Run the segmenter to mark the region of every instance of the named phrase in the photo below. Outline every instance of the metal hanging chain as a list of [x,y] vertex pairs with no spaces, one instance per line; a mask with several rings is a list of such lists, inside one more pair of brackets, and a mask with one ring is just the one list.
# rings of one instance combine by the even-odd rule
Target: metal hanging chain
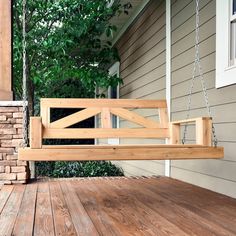
[[22,5],[23,3],[22,24],[23,28],[22,33],[23,38],[22,42],[23,52],[23,74],[22,83],[23,101],[23,142],[22,146],[25,147],[28,145],[28,139],[27,114],[28,110],[27,103],[27,86],[26,63],[26,46],[27,48],[26,41],[26,0],[23,0]]
[[[199,1],[201,0],[196,0],[196,16],[195,35],[195,57],[193,70],[192,75],[192,80],[189,92],[188,99],[187,114],[186,119],[189,119],[190,115],[191,106],[192,100],[192,95],[195,82],[197,69],[198,69],[199,74],[199,78],[201,82],[201,85],[203,93],[208,114],[209,117],[212,117],[211,112],[207,91],[202,69],[200,60],[199,45]],[[217,146],[217,139],[214,125],[212,123],[212,128],[213,142],[214,146]],[[186,141],[187,129],[187,124],[185,124],[184,128],[184,132],[182,142],[184,145]]]

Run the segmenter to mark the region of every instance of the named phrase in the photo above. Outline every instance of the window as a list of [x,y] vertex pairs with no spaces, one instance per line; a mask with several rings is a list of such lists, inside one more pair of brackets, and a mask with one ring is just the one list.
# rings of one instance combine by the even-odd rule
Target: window
[[229,65],[231,66],[236,65],[236,0],[232,0],[232,3],[230,5],[230,56]]
[[224,1],[220,0],[216,0],[216,87],[218,88],[222,87],[236,83],[236,0],[228,0]]

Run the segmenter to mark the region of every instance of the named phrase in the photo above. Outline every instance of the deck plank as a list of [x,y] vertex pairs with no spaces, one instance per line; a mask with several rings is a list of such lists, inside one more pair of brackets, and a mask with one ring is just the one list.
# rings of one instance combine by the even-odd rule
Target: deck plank
[[34,219],[37,190],[37,184],[30,184],[26,186],[26,187],[22,201],[17,217],[13,231],[13,235],[20,236],[31,236],[33,233]]
[[76,230],[77,234],[80,235],[84,236],[89,235],[94,236],[99,235],[94,225],[79,199],[73,187],[69,182],[65,181],[60,183],[63,193],[66,202]]
[[[123,200],[124,210],[128,213],[135,209],[135,213],[142,219],[142,223],[148,227],[153,230],[153,235],[170,235],[183,236],[188,235],[181,229],[173,223],[167,220],[167,219],[157,212],[151,207],[145,204],[145,201],[136,197],[136,193],[133,190],[133,180],[125,181],[127,182],[117,180],[115,185],[112,181],[107,181],[107,183],[102,185],[106,188],[110,188],[116,197],[118,201]],[[145,194],[145,190],[142,185],[137,185],[140,192]],[[129,187],[132,183],[132,188]],[[127,206],[128,203],[128,208]]]
[[[145,179],[145,180],[138,179],[140,180],[132,180],[132,192],[135,197],[141,202],[148,206],[156,212],[161,215],[173,224],[174,224],[182,230],[189,235],[202,235],[206,236],[211,235],[225,235],[223,234],[218,234],[217,230],[213,229],[209,227],[205,227],[206,223],[202,218],[190,211],[176,204],[169,199],[163,197],[158,194],[155,194],[149,189],[146,186],[149,180]],[[129,190],[129,184],[125,185],[122,181],[120,183],[116,181],[116,186],[119,186],[125,190]],[[155,188],[159,187],[157,179],[155,181]]]
[[[161,195],[166,198],[170,199],[180,206],[181,206],[197,214],[206,220],[207,222],[216,224],[226,231],[236,235],[236,202],[231,198],[215,193],[211,191],[188,184],[187,185],[180,181],[174,180],[170,180],[163,178],[159,185],[158,189],[153,188],[155,182],[149,181],[149,187],[153,192]],[[167,192],[167,185],[172,187]],[[203,195],[206,201],[202,201],[202,197]]]
[[5,185],[1,187],[0,194],[0,213],[1,213],[11,193],[14,187],[15,186],[9,185]]
[[[188,228],[193,232],[196,231],[197,235],[217,235],[221,236],[225,235],[236,235],[227,229],[225,229],[220,225],[211,221],[207,218],[204,217],[200,214],[191,208],[187,208],[186,205],[180,204],[175,201],[175,191],[172,191],[171,184],[165,186],[169,188],[165,191],[161,192],[161,183],[166,178],[160,178],[160,182],[154,182],[157,184],[155,185],[152,179],[148,180],[139,181],[139,184],[141,184],[145,187],[145,191],[154,193],[155,198],[157,198],[162,201],[166,201],[167,205],[165,205],[165,211],[167,211],[168,203],[172,205],[172,211],[176,212],[176,217],[170,219],[174,224],[174,222],[184,229],[186,228],[186,224],[192,224],[192,227]],[[183,192],[183,198],[187,200],[187,196],[185,196],[185,189],[182,188],[179,190]],[[207,204],[204,194],[201,200],[207,207]],[[168,218],[171,216],[165,212],[165,217]],[[182,220],[178,221],[178,219],[181,215],[183,218]],[[193,206],[193,202],[189,203]],[[202,234],[197,230],[201,230]],[[168,193],[163,195],[163,192]],[[195,194],[193,190],[192,195]],[[183,219],[189,219],[187,221]]]
[[154,177],[150,178],[95,178],[67,180],[59,180],[35,182],[27,185],[3,186],[0,192],[0,209],[2,209],[0,216],[0,236],[55,235],[61,236],[72,235],[86,236],[90,235],[113,236],[183,236],[187,235],[196,236],[231,236],[236,235],[236,199],[231,198],[202,188],[169,178],[162,177],[158,178]]
[[115,224],[113,216],[106,213],[102,204],[100,204],[99,199],[99,193],[92,188],[91,183],[87,183],[84,187],[84,183],[80,181],[77,182],[74,182],[73,184],[79,197],[81,201],[81,202],[89,215],[97,229],[99,234],[101,235],[105,235],[122,236],[123,234],[119,227]]
[[69,236],[76,236],[77,234],[75,229],[66,203],[63,194],[59,183],[57,182],[50,182],[49,186],[50,188],[51,199],[53,212],[55,229],[55,234],[58,236],[66,235]]
[[[236,219],[236,204],[235,199],[226,196],[206,189],[195,186],[191,184],[188,184],[178,180],[165,178],[162,178],[162,180],[160,183],[161,189],[166,190],[165,186],[169,185],[174,192],[175,190],[176,196],[176,200],[178,196],[182,201],[183,193],[180,189],[180,188],[185,190],[183,195],[186,195],[190,198],[186,198],[183,200],[193,202],[200,208],[204,207],[206,204],[206,202],[201,200],[203,195],[207,198],[207,205],[209,208],[204,209],[209,211],[217,215],[224,215],[230,216],[234,219]],[[194,194],[192,194],[193,192],[194,190]]]
[[45,235],[49,236],[53,236],[55,235],[54,228],[53,217],[50,199],[50,195],[48,183],[47,182],[45,183],[38,183],[38,188],[36,206],[35,218],[34,233],[35,236],[45,236]]
[[[86,192],[85,193],[85,199],[81,199],[81,200],[85,206],[89,205],[91,203],[86,200],[86,195],[89,195],[93,197],[99,206],[102,212],[106,215],[110,217],[109,220],[111,220],[112,224],[109,229],[112,233],[112,227],[116,228],[113,230],[119,229],[119,235],[122,236],[122,235],[131,236],[136,235],[136,236],[140,235],[144,235],[145,234],[141,232],[140,227],[133,222],[131,220],[118,206],[113,205],[112,206],[108,200],[107,202],[104,198],[104,193],[99,190],[100,186],[98,188],[98,183],[97,181],[93,182],[93,181],[90,182],[88,181],[85,186],[83,185],[77,187],[77,192],[79,188]],[[92,214],[91,216],[93,221],[97,223],[96,226],[98,228],[101,230],[102,225],[97,222],[95,220]],[[104,236],[106,235],[106,231],[104,231],[99,233]],[[149,236],[151,235],[146,232],[147,234],[145,235]],[[105,196],[108,196],[106,192]]]
[[[173,224],[169,222],[164,218],[157,214],[149,208],[144,205],[140,202],[136,201],[132,195],[128,195],[126,191],[121,190],[115,188],[117,181],[91,181],[91,183],[87,183],[85,187],[81,187],[79,192],[84,191],[86,188],[87,194],[85,195],[91,195],[94,199],[97,195],[97,203],[108,215],[112,215],[112,218],[114,222],[113,225],[121,231],[121,235],[183,235],[187,235]],[[91,204],[85,199],[83,200],[83,204],[87,205]],[[101,228],[100,223],[96,228]],[[103,235],[108,235],[104,233]],[[78,186],[77,192],[79,188]]]
[[3,236],[8,236],[12,235],[12,233],[15,222],[20,206],[25,189],[25,186],[23,185],[19,186],[14,186],[14,188],[10,196],[7,201],[5,206],[0,216],[0,235]]

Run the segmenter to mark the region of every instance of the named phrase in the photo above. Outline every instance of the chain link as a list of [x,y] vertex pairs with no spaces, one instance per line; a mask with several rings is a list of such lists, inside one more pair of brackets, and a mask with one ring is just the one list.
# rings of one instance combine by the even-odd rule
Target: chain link
[[[199,77],[201,84],[202,89],[208,114],[209,117],[212,117],[211,112],[211,110],[208,97],[207,90],[204,78],[200,60],[199,45],[199,4],[200,0],[196,0],[196,16],[195,35],[195,54],[194,65],[192,73],[192,80],[190,88],[188,97],[187,114],[186,119],[189,119],[190,115],[191,106],[192,100],[192,95],[195,82],[197,69],[198,69]],[[212,123],[212,128],[213,142],[214,146],[217,146],[217,139],[214,125]],[[184,129],[182,144],[185,144],[186,140],[187,130],[187,124],[185,124]]]
[[26,69],[27,71],[26,64],[26,49],[27,45],[26,40],[26,0],[23,0],[22,5],[23,3],[23,9],[22,24],[23,28],[22,33],[23,38],[22,42],[23,52],[23,76],[22,83],[23,101],[23,142],[22,146],[25,147],[28,145],[28,122],[27,115],[28,111],[27,94],[27,76]]

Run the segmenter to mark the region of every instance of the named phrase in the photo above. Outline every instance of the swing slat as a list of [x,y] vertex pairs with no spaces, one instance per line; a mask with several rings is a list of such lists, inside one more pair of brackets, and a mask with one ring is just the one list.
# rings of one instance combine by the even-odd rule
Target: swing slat
[[130,145],[104,145],[79,145],[74,147],[68,146],[60,147],[54,146],[46,146],[41,149],[32,149],[28,148],[20,150],[19,155],[19,160],[49,161],[73,161],[80,160],[78,161],[87,160],[163,160],[168,159],[172,160],[189,159],[217,159],[223,156],[223,147],[209,147],[197,145]]

